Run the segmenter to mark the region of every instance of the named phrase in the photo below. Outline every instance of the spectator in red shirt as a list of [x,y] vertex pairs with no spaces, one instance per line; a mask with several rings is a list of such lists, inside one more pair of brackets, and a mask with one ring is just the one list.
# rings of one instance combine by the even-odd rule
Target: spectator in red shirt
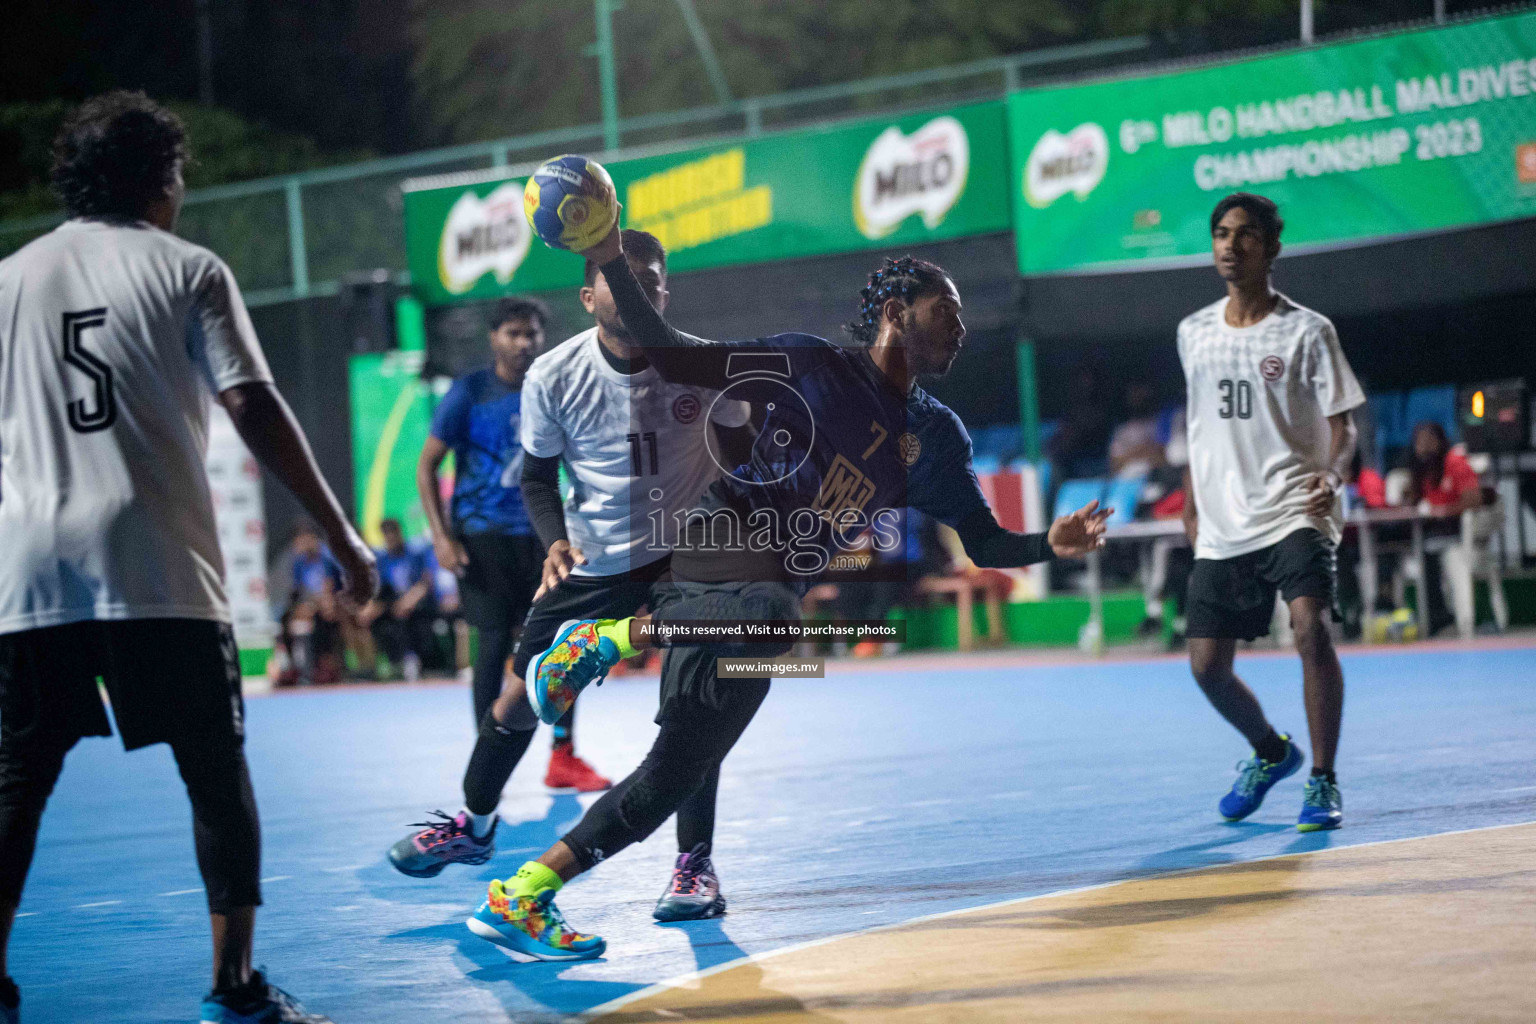
[[[1458,514],[1482,504],[1482,492],[1478,476],[1461,453],[1453,451],[1443,427],[1435,422],[1422,422],[1414,427],[1409,455],[1410,483],[1408,497],[1410,502],[1438,512]],[[1425,584],[1430,636],[1454,622],[1455,618],[1447,608],[1443,587],[1442,560],[1449,551],[1441,553],[1425,552]],[[1459,534],[1460,526],[1454,519],[1430,526],[1430,533]],[[1470,594],[1455,595],[1458,604],[1466,604],[1459,611],[1468,617],[1472,614]]]
[[1478,477],[1463,455],[1452,450],[1443,427],[1435,422],[1423,422],[1414,427],[1409,464],[1411,476],[1410,497],[1414,503],[1424,502],[1437,511],[1461,512],[1482,505],[1482,492]]

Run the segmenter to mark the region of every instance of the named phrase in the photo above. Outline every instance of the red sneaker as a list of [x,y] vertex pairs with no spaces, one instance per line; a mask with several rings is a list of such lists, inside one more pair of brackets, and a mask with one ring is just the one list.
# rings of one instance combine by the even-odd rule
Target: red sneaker
[[611,788],[611,781],[597,773],[588,763],[574,753],[572,745],[564,743],[554,745],[544,781],[545,786],[552,789],[573,789],[578,792],[596,792]]

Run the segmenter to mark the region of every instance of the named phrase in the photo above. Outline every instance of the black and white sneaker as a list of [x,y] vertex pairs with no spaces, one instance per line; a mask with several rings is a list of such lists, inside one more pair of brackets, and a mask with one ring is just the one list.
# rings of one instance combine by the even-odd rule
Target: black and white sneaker
[[330,1018],[323,1015],[310,1013],[292,996],[268,982],[261,972],[255,970],[246,984],[240,987],[210,993],[203,999],[200,1016],[201,1024],[335,1024]]

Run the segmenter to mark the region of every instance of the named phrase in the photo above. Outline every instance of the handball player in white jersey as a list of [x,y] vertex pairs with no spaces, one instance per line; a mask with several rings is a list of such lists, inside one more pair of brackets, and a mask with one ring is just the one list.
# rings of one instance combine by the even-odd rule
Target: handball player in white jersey
[[[198,864],[207,890],[214,949],[213,987],[200,1008],[204,1024],[324,1023],[250,968],[255,907],[260,903],[260,829],[246,761],[240,673],[205,462],[210,398],[217,397],[255,457],[293,491],[327,536],[355,601],[369,600],[376,586],[373,556],[349,523],[315,464],[305,437],[276,389],[232,273],[217,256],[172,234],[184,193],[185,135],[180,120],[139,93],[116,92],[89,100],[66,121],[56,141],[53,179],[71,219],[0,263],[0,940],[8,940],[46,803],[68,752],[81,737],[112,734],[96,682],[103,680],[124,748],[169,743],[190,798]],[[18,992],[8,975],[0,985],[0,1021],[19,1021]]]
[[[484,864],[494,853],[496,810],[504,787],[529,744],[539,721],[529,702],[523,680],[530,658],[551,646],[561,625],[571,619],[626,618],[648,602],[652,587],[668,569],[670,551],[657,532],[658,519],[671,526],[674,513],[691,507],[722,471],[711,451],[708,429],[733,430],[747,425],[746,403],[719,399],[718,391],[667,383],[647,361],[624,327],[601,273],[589,262],[580,298],[597,323],[536,359],[524,379],[520,430],[524,456],[521,485],[531,520],[546,552],[541,593],[526,617],[514,654],[513,676],[483,722],[465,774],[463,810],[400,840],[390,851],[391,862],[404,874],[432,878],[451,863]],[[669,884],[653,913],[660,920],[676,920],[719,915],[725,906],[711,859],[718,768],[676,812],[679,855]],[[666,253],[657,239],[645,231],[625,230],[622,239],[632,271],[658,309],[666,304]],[[563,461],[571,479],[571,494],[562,503],[557,473]]]
[[1288,734],[1275,731],[1252,691],[1233,671],[1236,642],[1268,634],[1277,591],[1288,607],[1302,669],[1313,764],[1296,826],[1302,831],[1337,828],[1342,822],[1342,801],[1334,769],[1341,724],[1344,686],[1342,671],[1324,616],[1336,612],[1336,549],[1343,529],[1342,474],[1351,456],[1356,435],[1350,412],[1365,400],[1329,319],[1273,290],[1269,277],[1284,226],[1275,203],[1264,197],[1238,192],[1218,202],[1210,218],[1215,265],[1227,284],[1227,295],[1181,321],[1176,342],[1187,381],[1189,464],[1186,477],[1185,526],[1196,555],[1188,593],[1188,639],[1192,673],[1215,708],[1253,745],[1254,757],[1241,763],[1236,783],[1218,807],[1229,822],[1254,813],[1273,784],[1301,769],[1305,756]]

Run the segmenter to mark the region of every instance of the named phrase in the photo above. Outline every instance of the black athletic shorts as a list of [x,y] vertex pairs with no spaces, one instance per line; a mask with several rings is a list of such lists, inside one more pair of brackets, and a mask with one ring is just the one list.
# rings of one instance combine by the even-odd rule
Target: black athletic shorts
[[244,713],[238,651],[230,625],[211,621],[175,618],[82,622],[0,635],[0,718],[6,733],[24,741],[39,733],[69,739],[112,734],[97,681],[103,683],[125,750],[178,739],[243,739]]
[[1186,637],[1252,640],[1269,632],[1277,590],[1286,602],[1305,596],[1318,598],[1338,618],[1336,603],[1336,556],[1333,544],[1316,529],[1303,526],[1272,546],[1229,559],[1196,559],[1188,584]]
[[509,628],[523,618],[539,585],[544,558],[542,547],[537,537],[494,533],[478,533],[460,537],[468,558],[464,574],[458,581],[464,619],[478,628]]
[[562,624],[573,619],[616,619],[632,616],[650,600],[653,585],[668,573],[670,556],[663,557],[622,575],[598,576],[570,575],[529,609],[513,651],[513,669],[517,678],[524,678],[531,657],[548,649]]

